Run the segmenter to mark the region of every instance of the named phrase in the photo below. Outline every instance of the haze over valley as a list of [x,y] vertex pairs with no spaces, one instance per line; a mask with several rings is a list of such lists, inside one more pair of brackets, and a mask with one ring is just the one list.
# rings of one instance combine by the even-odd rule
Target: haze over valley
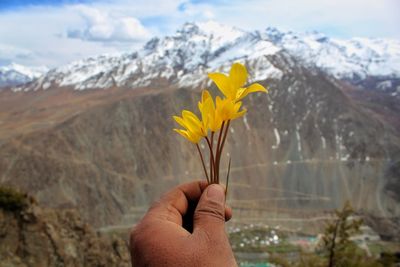
[[[203,179],[202,169],[195,148],[171,130],[175,127],[172,117],[183,109],[195,110],[202,89],[209,88],[215,95],[219,92],[206,76],[211,71],[228,72],[233,61],[245,64],[250,74],[250,82],[258,82],[269,89],[269,94],[253,94],[243,103],[250,110],[244,117],[232,123],[221,166],[228,166],[227,157],[232,159],[228,200],[235,214],[229,225],[260,224],[318,235],[333,209],[340,208],[348,199],[356,211],[378,235],[398,242],[400,206],[400,42],[394,39],[376,38],[360,38],[340,39],[317,32],[295,32],[269,27],[264,30],[247,31],[213,21],[183,24],[174,34],[152,38],[141,49],[112,55],[100,55],[86,58],[53,68],[30,69],[26,66],[12,65],[0,69],[0,184],[17,188],[32,195],[41,206],[59,209],[77,209],[84,221],[104,233],[126,231],[137,221],[151,203],[172,186],[195,179]],[[223,167],[223,178],[227,170]]]

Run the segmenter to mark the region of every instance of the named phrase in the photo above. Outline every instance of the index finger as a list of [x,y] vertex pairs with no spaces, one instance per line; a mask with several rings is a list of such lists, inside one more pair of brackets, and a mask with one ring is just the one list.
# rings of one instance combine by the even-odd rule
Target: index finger
[[162,196],[159,201],[155,202],[149,210],[146,216],[151,218],[165,220],[175,223],[182,226],[182,218],[186,213],[189,206],[189,202],[196,202],[199,200],[202,193],[207,186],[208,185],[207,181],[196,181],[183,184],[176,187]]

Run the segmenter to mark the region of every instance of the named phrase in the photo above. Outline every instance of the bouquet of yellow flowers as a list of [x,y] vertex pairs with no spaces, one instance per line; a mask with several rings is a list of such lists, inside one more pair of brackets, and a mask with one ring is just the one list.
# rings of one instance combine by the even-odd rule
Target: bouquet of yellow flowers
[[[208,184],[219,183],[220,179],[220,172],[219,174],[221,156],[231,121],[240,117],[246,113],[246,109],[241,109],[242,104],[241,100],[250,93],[257,92],[269,92],[261,85],[256,83],[244,88],[247,80],[248,74],[245,66],[239,63],[234,63],[231,67],[229,76],[222,73],[209,73],[208,76],[216,85],[222,93],[224,97],[216,96],[215,101],[208,90],[203,90],[201,99],[198,103],[198,107],[201,115],[201,119],[191,111],[185,110],[182,111],[182,116],[173,116],[174,120],[184,129],[173,129],[178,133],[191,142],[195,144],[199,153]],[[209,171],[208,172],[199,145],[203,137],[209,149],[210,159]],[[230,164],[230,158],[229,161],[226,189],[228,185]],[[216,147],[214,143],[214,137],[217,138]]]

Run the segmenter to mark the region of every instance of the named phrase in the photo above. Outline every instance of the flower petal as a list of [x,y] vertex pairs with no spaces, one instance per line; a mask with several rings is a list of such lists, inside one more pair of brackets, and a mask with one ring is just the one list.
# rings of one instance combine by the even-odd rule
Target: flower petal
[[195,144],[196,144],[200,141],[201,137],[189,131],[180,129],[172,129],[176,132],[182,136],[186,139]]
[[218,131],[221,128],[222,124],[222,120],[219,114],[217,113],[215,113],[215,116],[213,120],[210,124],[210,130],[214,132]]
[[208,90],[203,90],[202,93],[202,98],[201,102],[204,103],[208,100],[206,99],[212,98],[211,95]]
[[187,110],[183,110],[182,112],[182,116],[185,121],[187,120],[191,120],[195,123],[199,125],[201,124],[201,122],[199,118],[192,112]]
[[241,87],[246,83],[248,74],[245,66],[239,63],[234,63],[231,68],[229,76],[230,79],[233,87],[237,89]]
[[214,111],[214,103],[211,95],[208,90],[203,90],[202,95],[202,99],[199,103],[198,101],[198,107],[201,113],[203,121],[206,116],[206,114],[210,114],[209,113]]
[[185,138],[188,139],[188,135],[186,130],[178,129],[173,129],[173,130]]
[[244,109],[237,113],[232,117],[232,119],[236,119],[243,116],[247,111],[248,110],[244,108]]
[[248,95],[249,93],[258,92],[263,92],[268,93],[267,89],[265,87],[258,83],[255,83],[246,88],[240,88],[237,93],[236,97],[237,101],[241,100],[242,99]]
[[173,116],[173,118],[178,124],[184,128],[187,128],[185,123],[183,119],[182,118],[177,116]]
[[232,98],[235,97],[236,92],[234,90],[231,85],[230,79],[224,74],[220,73],[209,73],[208,76],[217,86],[222,93],[228,98]]
[[182,116],[189,131],[202,136],[206,136],[207,134],[207,128],[203,126],[203,122],[192,112],[187,110],[183,110],[182,115]]

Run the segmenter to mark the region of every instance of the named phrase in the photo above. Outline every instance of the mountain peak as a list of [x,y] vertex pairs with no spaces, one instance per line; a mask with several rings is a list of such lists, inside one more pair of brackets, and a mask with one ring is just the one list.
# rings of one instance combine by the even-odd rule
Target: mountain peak
[[197,34],[199,30],[199,27],[195,24],[197,23],[187,22],[186,23],[185,22],[181,28],[177,30],[177,34],[186,35],[190,35]]
[[41,76],[49,70],[46,66],[38,66],[34,67],[24,66],[13,62],[8,65],[4,66],[0,66],[0,87],[13,86],[26,83],[31,81]]
[[222,39],[226,41],[232,41],[246,34],[246,32],[235,27],[228,26],[212,20],[202,22],[188,22],[183,25],[177,32],[177,36],[192,37],[197,35],[202,36],[208,36],[214,39]]
[[48,67],[44,66],[26,66],[18,64],[14,62],[12,62],[8,65],[2,66],[0,66],[0,71],[5,72],[10,71],[14,71],[26,76],[31,79],[33,79],[38,77],[49,70]]
[[[376,39],[364,39],[356,38],[345,40],[331,38],[322,33],[316,32],[297,33],[292,31],[285,31],[271,26],[260,32],[256,31],[250,32],[212,21],[185,23],[172,35],[161,38],[153,38],[142,49],[134,53],[93,57],[81,60],[53,70],[35,83],[15,90],[33,90],[67,86],[80,90],[90,88],[129,87],[146,86],[159,79],[166,80],[171,83],[178,83],[182,86],[197,86],[204,82],[205,72],[214,71],[222,67],[227,68],[233,62],[238,60],[251,65],[254,73],[254,79],[264,79],[268,77],[280,77],[280,71],[266,58],[283,50],[297,59],[297,64],[316,67],[337,78],[351,81],[363,79],[367,77],[379,77],[383,82],[385,77],[400,78],[400,42],[392,40]],[[390,90],[397,88],[397,81]]]

